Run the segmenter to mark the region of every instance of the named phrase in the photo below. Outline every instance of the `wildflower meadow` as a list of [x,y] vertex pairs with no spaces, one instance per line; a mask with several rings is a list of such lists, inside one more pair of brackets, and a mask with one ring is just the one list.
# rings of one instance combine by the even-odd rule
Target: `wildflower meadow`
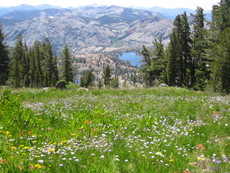
[[62,173],[73,172],[86,173],[90,172],[101,173],[177,173],[196,173],[205,172],[230,173],[230,167],[230,119],[230,97],[207,93],[190,91],[185,89],[168,87],[164,88],[109,90],[79,90],[75,87],[64,90],[50,89],[45,91],[38,89],[23,89],[11,90],[0,89],[0,172],[4,173],[31,172],[45,172]]

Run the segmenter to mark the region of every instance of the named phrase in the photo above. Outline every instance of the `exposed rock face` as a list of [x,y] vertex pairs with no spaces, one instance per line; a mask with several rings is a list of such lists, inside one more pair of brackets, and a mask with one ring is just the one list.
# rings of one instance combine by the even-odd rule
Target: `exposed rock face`
[[80,79],[81,75],[85,73],[84,72],[89,70],[92,71],[96,78],[97,82],[100,78],[102,81],[102,76],[103,70],[108,64],[111,70],[112,76],[118,76],[119,78],[130,82],[130,79],[133,77],[131,76],[138,73],[138,68],[133,66],[131,66],[129,62],[125,62],[118,59],[118,54],[114,53],[98,53],[96,54],[81,54],[75,55],[73,59],[72,60],[73,70],[75,73],[74,75],[76,79]]
[[113,6],[107,7],[101,6],[103,7],[85,7],[74,9],[51,9],[43,10],[21,11],[16,11],[0,17],[0,22],[3,22],[4,32],[6,35],[6,42],[11,46],[13,46],[18,34],[21,34],[26,44],[29,46],[36,40],[44,41],[44,38],[48,37],[58,53],[66,43],[72,49],[74,53],[110,52],[113,51],[138,50],[140,49],[141,45],[152,45],[152,42],[156,37],[163,36],[164,42],[167,42],[172,28],[172,20],[166,18],[161,14],[148,11]]

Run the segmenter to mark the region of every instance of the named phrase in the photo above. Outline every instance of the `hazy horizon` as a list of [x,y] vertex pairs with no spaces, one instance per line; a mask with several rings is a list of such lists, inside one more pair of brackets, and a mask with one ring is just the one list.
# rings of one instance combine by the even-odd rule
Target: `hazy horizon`
[[153,1],[145,0],[140,1],[138,0],[133,0],[132,2],[123,0],[112,1],[100,0],[93,0],[95,1],[90,0],[86,0],[79,2],[77,2],[73,0],[59,1],[61,0],[42,0],[34,2],[35,1],[27,0],[14,0],[6,1],[0,0],[0,7],[9,7],[18,6],[24,4],[32,5],[34,6],[47,4],[48,5],[64,7],[76,7],[90,5],[114,5],[126,7],[144,7],[149,8],[153,7],[172,8],[170,9],[177,8],[187,8],[195,10],[198,7],[204,8],[202,9],[207,10],[211,10],[213,5],[218,3],[221,1],[219,0],[208,0],[210,1],[204,0],[192,0],[194,1],[188,0],[157,0]]

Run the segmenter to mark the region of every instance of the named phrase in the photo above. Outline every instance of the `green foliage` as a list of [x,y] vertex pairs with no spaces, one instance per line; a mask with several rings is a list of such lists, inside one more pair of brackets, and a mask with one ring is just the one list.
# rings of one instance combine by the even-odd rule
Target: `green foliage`
[[55,57],[54,58],[51,44],[49,40],[45,38],[45,42],[43,44],[36,40],[31,48],[27,48],[27,46],[23,44],[22,37],[18,35],[18,39],[14,48],[13,53],[12,61],[10,67],[10,78],[8,82],[9,83],[14,87],[43,87],[54,86],[58,80],[57,59],[57,57]]
[[167,84],[170,86],[174,86],[176,85],[176,81],[177,65],[177,53],[176,49],[177,51],[176,42],[176,36],[174,32],[173,32],[170,37],[170,43],[168,47],[167,54]]
[[196,82],[194,88],[196,90],[204,91],[205,87],[205,83],[207,82],[207,77],[206,79],[205,72],[204,71],[196,70],[195,74]]
[[68,82],[73,82],[73,72],[71,64],[71,55],[70,53],[67,45],[65,45],[65,46],[62,53],[62,60],[64,64],[63,67],[63,75],[62,75],[64,80]]
[[142,69],[141,67],[141,72],[144,76],[144,80],[146,84],[147,87],[151,87],[153,84],[154,77],[152,68],[151,64],[152,64],[151,56],[151,52],[147,47],[143,45],[142,48],[141,54],[143,55],[142,66],[141,64]]
[[103,78],[105,86],[109,86],[110,85],[111,77],[111,70],[109,66],[110,65],[106,65],[106,66],[103,70],[103,75],[102,73],[103,77]]
[[115,77],[111,79],[111,84],[109,85],[113,88],[118,88],[119,86],[119,79],[116,77]]
[[4,42],[4,39],[5,37],[2,31],[3,29],[2,30],[2,25],[0,22],[0,85],[5,85],[9,75],[9,67],[10,61],[8,53],[7,47]]
[[19,134],[17,133],[21,131],[21,129],[29,129],[31,116],[35,116],[34,115],[31,110],[23,107],[21,102],[18,97],[12,94],[10,90],[6,90],[2,95],[0,98],[0,108],[1,122],[5,122],[1,127],[5,129],[9,130],[13,127],[12,126],[13,123],[14,127],[11,131],[15,134]]
[[190,29],[187,16],[187,14],[185,13],[181,15],[178,15],[174,21],[174,25],[175,27],[172,34],[170,38],[170,44],[168,48],[168,55],[167,70],[167,79],[168,85],[173,86],[177,86],[181,87],[184,86],[188,87],[190,82],[189,79],[191,75],[193,64],[192,66],[191,49],[191,42],[192,44],[191,37]]
[[22,41],[22,37],[19,35],[15,44],[16,44],[13,52],[13,56],[11,64],[11,71],[10,73],[12,84],[14,87],[18,87],[22,86],[23,76],[25,70],[24,69],[25,52],[24,47]]
[[91,72],[93,71],[86,71],[82,77],[81,75],[80,82],[80,86],[82,87],[86,87],[87,88],[91,86],[93,86],[95,77],[93,73]]
[[42,64],[43,70],[43,75],[44,73],[43,80],[43,86],[54,86],[58,80],[57,66],[57,62],[56,57],[54,57],[51,43],[50,42],[48,39],[45,39],[45,43],[42,46],[43,62],[43,66]]
[[228,142],[229,122],[228,118],[229,110],[229,97],[208,94],[201,92],[196,92],[181,88],[168,87],[164,88],[113,90],[91,90],[87,91],[72,89],[59,91],[52,89],[45,91],[34,89],[14,90],[14,92],[5,91],[0,97],[0,147],[1,155],[0,172],[81,172],[85,173],[92,172],[182,172],[186,171],[195,172],[204,172],[208,169],[217,172],[228,172],[229,166],[229,151]]
[[230,2],[228,1],[222,0],[219,5],[217,5],[213,6],[212,17],[212,26],[210,30],[210,44],[209,42],[210,50],[208,56],[212,58],[211,69],[211,75],[213,81],[214,79],[213,85],[214,91],[220,91],[225,93],[229,93],[230,91],[230,76],[229,72],[230,64],[230,51],[229,47],[230,31]]
[[143,59],[142,72],[147,86],[152,86],[153,80],[157,79],[171,86],[176,86],[189,88],[203,91],[211,86],[213,92],[219,92],[230,93],[230,52],[229,48],[230,32],[230,2],[223,0],[218,5],[214,5],[212,13],[213,13],[209,29],[206,29],[205,24],[204,12],[202,8],[198,7],[194,16],[193,32],[191,33],[186,12],[177,16],[174,21],[174,25],[167,50],[164,52],[160,43],[155,41],[154,44],[156,48],[153,55],[151,55],[151,51],[144,46],[142,49]]
[[[195,19],[194,27],[193,40],[192,54],[193,58],[193,64],[191,64],[190,72],[191,71],[192,72],[191,75],[191,83],[190,87],[194,87],[194,89],[204,90],[205,86],[206,88],[206,83],[208,83],[204,81],[207,80],[210,78],[210,74],[207,68],[207,65],[209,62],[206,55],[207,43],[207,31],[204,26],[205,19],[204,16],[203,9],[199,7],[198,7],[196,11],[196,15],[193,15]],[[201,74],[202,72],[202,76]]]

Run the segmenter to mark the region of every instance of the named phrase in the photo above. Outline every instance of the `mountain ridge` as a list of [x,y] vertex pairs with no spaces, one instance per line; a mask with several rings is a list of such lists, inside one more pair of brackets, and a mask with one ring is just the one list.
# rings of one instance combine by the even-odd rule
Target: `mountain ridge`
[[[151,45],[156,36],[162,36],[166,39],[169,37],[172,25],[172,20],[168,19],[163,15],[159,13],[136,9],[116,6],[103,7],[83,7],[72,9],[53,9],[35,10],[15,11],[0,17],[0,20],[3,24],[4,32],[7,36],[5,41],[11,46],[13,46],[18,34],[21,34],[28,46],[31,46],[35,40],[41,41],[46,37],[50,39],[55,48],[60,51],[65,44],[68,44],[74,52],[98,52],[105,51],[137,50],[144,44]],[[147,38],[145,33],[148,33]]]
[[[71,9],[82,8],[101,7],[109,7],[111,6],[105,5],[100,5],[94,4],[83,6],[73,7],[69,7],[65,8],[60,6],[55,6],[48,4],[46,4],[34,6],[26,4],[21,4],[21,5],[10,7],[0,7],[0,16],[1,16],[8,13],[13,11],[30,10],[35,10],[54,9]],[[128,8],[139,9],[149,11],[156,12],[164,14],[167,18],[172,19],[174,19],[176,15],[180,14],[186,11],[188,14],[193,13],[195,13],[195,10],[188,8],[166,8],[157,6],[151,7],[137,7],[131,6],[129,7],[125,7],[123,8]],[[205,14],[207,14],[208,18],[208,20],[210,20],[211,12],[212,11],[206,10],[205,9]],[[114,6],[116,5],[111,5]]]

